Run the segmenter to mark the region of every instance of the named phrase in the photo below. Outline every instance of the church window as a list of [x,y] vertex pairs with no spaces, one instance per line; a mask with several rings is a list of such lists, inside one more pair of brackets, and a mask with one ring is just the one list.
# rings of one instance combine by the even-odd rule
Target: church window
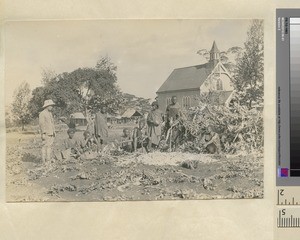
[[166,105],[169,106],[167,105],[171,104],[171,98],[169,97],[167,98],[166,99]]
[[221,79],[217,79],[216,86],[216,90],[223,90],[222,82]]
[[183,108],[187,108],[186,109],[191,107],[191,98],[188,96],[184,96],[182,100],[182,104]]

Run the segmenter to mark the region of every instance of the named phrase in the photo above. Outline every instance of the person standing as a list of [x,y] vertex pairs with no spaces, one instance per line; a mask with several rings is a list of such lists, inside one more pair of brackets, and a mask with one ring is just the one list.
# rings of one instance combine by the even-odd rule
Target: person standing
[[43,107],[43,111],[39,114],[39,124],[41,133],[42,143],[42,161],[43,163],[48,162],[50,161],[52,157],[52,153],[55,135],[55,127],[52,112],[53,106],[55,105],[53,101],[50,98],[49,100],[45,100]]
[[159,111],[159,106],[157,102],[155,101],[151,104],[152,108],[147,117],[148,132],[149,140],[149,149],[150,151],[152,147],[156,147],[158,146],[161,139],[161,135],[162,131],[161,130],[162,118],[162,114],[160,110]]
[[106,107],[104,107],[100,110],[102,111],[98,111],[95,116],[94,128],[95,136],[97,140],[98,146],[98,152],[100,152],[102,150],[104,142],[105,143],[106,143],[108,135],[108,129],[107,118],[107,114]]
[[87,114],[87,127],[86,131],[88,131],[93,137],[95,133],[95,115],[93,114]]
[[167,107],[166,110],[166,122],[164,130],[164,133],[166,137],[166,139],[170,141],[170,144],[171,146],[173,141],[176,145],[178,145],[179,138],[178,138],[180,134],[180,130],[178,126],[178,121],[182,116],[181,107],[177,101],[177,97],[172,95],[171,102]]
[[181,111],[181,107],[177,101],[177,97],[176,96],[172,96],[171,101],[171,103],[167,106],[166,111],[167,123],[170,125],[172,125],[174,121],[178,120],[178,118],[182,115]]

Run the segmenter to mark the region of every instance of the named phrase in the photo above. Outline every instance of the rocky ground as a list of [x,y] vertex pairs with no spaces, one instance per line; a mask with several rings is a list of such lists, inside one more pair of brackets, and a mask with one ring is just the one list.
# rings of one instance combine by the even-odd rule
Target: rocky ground
[[[171,153],[155,152],[149,154],[141,153],[116,155],[104,153],[100,156],[64,161],[55,161],[46,165],[40,165],[40,157],[41,141],[38,135],[14,133],[7,133],[6,179],[7,193],[6,198],[8,202],[23,201],[107,201],[130,200],[157,200],[180,199],[209,199],[232,198],[263,198],[263,159],[262,154],[234,155],[214,155],[176,152]],[[66,132],[60,132],[56,138],[56,152],[60,148],[62,141],[66,136]],[[83,133],[78,132],[77,137]]]

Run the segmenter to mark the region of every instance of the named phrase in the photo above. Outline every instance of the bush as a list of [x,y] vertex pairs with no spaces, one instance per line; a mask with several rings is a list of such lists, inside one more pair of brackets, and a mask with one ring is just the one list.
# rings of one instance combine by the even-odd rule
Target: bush
[[258,110],[255,108],[250,109],[236,104],[232,108],[218,105],[206,105],[193,108],[185,112],[185,116],[186,120],[183,123],[186,129],[187,135],[195,140],[199,140],[207,129],[208,125],[211,125],[220,136],[225,152],[232,153],[238,152],[239,150],[250,152],[254,150],[262,151],[263,147],[263,117],[262,110]]

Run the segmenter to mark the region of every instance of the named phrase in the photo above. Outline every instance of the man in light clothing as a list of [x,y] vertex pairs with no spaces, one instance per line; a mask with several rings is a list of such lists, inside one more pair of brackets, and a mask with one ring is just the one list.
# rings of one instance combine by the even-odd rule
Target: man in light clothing
[[54,142],[55,132],[55,127],[52,113],[52,109],[55,104],[52,100],[45,100],[43,107],[43,111],[39,114],[39,124],[41,132],[42,144],[42,159],[43,163],[50,161],[52,156],[52,150]]

